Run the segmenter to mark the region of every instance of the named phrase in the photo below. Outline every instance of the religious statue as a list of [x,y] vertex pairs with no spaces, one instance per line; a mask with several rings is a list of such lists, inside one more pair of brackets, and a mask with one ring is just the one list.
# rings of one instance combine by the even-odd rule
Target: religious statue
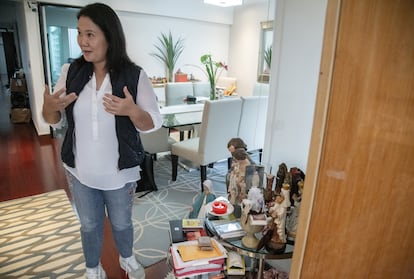
[[304,181],[302,180],[301,180],[297,182],[298,188],[298,194],[295,193],[291,195],[294,202],[293,203],[293,207],[292,205],[289,213],[288,213],[286,222],[287,238],[290,241],[294,242],[296,237],[297,227],[300,209],[300,206],[302,197]]
[[233,138],[228,142],[227,147],[230,153],[233,154],[233,153],[236,149],[243,148],[246,152],[247,150],[247,146],[241,138]]
[[266,187],[264,195],[265,202],[269,202],[272,201],[273,197],[273,184],[275,177],[271,172],[271,168],[268,174],[266,174]]
[[[236,163],[237,163],[237,159],[235,157],[233,153],[238,149],[244,149],[247,153],[247,146],[241,138],[233,138],[231,139],[230,139],[227,145],[228,150],[231,154],[231,158],[228,159],[228,166],[229,170],[226,176],[226,187],[227,191],[229,191],[229,187],[231,174]],[[249,156],[248,157],[251,163],[253,163]]]
[[269,214],[271,215],[273,222],[268,233],[272,234],[269,242],[265,243],[266,249],[270,252],[277,254],[278,253],[284,253],[286,246],[286,239],[285,228],[286,214],[287,210],[283,203],[285,200],[285,196],[278,194],[275,198],[274,204],[269,210]]
[[269,209],[269,213],[272,218],[273,222],[268,231],[266,236],[264,236],[264,243],[263,243],[268,251],[275,254],[282,253],[285,251],[287,241],[286,236],[286,217],[288,209],[290,206],[290,199],[289,190],[290,186],[287,182],[283,183],[279,194],[276,195],[275,200],[273,204]]
[[289,171],[291,177],[290,190],[291,197],[291,201],[292,205],[294,203],[293,198],[294,195],[299,195],[299,189],[298,182],[305,179],[305,175],[303,171],[300,169],[296,167],[292,167]]
[[[242,227],[246,234],[242,239],[242,244],[249,248],[254,248],[258,246],[259,240],[255,234],[259,232],[263,229],[267,222],[266,215],[263,214],[265,206],[263,196],[261,189],[254,185],[250,190],[248,194],[248,198],[242,200],[242,213],[240,223]],[[265,223],[260,225],[253,223],[251,216],[259,216],[259,214],[265,217],[264,221]]]
[[279,166],[276,176],[275,194],[276,195],[278,195],[279,194],[282,187],[282,185],[285,180],[286,175],[288,172],[287,167],[285,163],[281,163]]
[[210,203],[216,199],[216,197],[214,193],[212,182],[211,180],[205,180],[203,183],[203,192],[198,196],[193,205],[190,211],[188,218],[205,218],[206,214],[206,204]]
[[247,153],[243,148],[239,148],[233,152],[233,156],[235,160],[232,165],[232,169],[230,173],[228,193],[230,194],[228,198],[231,204],[240,204],[247,196],[246,179],[245,181],[246,173],[246,166],[249,166],[251,164]]

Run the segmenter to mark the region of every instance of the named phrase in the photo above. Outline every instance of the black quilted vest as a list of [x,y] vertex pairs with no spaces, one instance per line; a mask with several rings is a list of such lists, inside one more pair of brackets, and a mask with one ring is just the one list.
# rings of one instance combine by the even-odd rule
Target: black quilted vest
[[[118,165],[118,170],[134,167],[142,163],[145,155],[139,134],[134,125],[131,121],[128,116],[115,116],[116,133],[118,141],[118,150],[119,154]],[[135,64],[131,64],[123,69],[124,70],[116,75],[110,73],[110,78],[112,86],[112,94],[119,97],[124,98],[123,87],[126,85],[134,100],[136,102],[138,80],[141,68]],[[71,64],[69,68],[66,83],[66,92],[70,93],[75,92],[78,96],[83,88],[91,78],[93,74],[93,66],[90,62],[76,61]],[[73,149],[76,137],[74,128],[75,126],[73,114],[73,108],[76,100],[66,107],[66,114],[68,125],[61,151],[62,161],[70,167],[75,167],[75,163]]]

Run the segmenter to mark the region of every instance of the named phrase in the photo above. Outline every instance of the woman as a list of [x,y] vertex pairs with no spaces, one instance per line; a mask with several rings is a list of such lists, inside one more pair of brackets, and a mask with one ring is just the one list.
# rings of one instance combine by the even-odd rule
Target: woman
[[139,170],[144,154],[138,132],[150,132],[160,128],[162,121],[155,95],[146,73],[131,61],[127,54],[124,34],[119,18],[113,10],[105,4],[96,3],[88,5],[81,9],[77,16],[78,22],[78,43],[82,51],[83,55],[70,65],[62,66],[62,73],[56,85],[54,94],[49,94],[49,88],[45,86],[43,109],[42,113],[45,121],[57,128],[67,122],[67,131],[62,145],[61,156],[66,171],[69,184],[81,224],[81,234],[83,250],[86,262],[86,278],[107,278],[100,262],[102,248],[105,212],[108,214],[116,246],[120,255],[119,260],[121,268],[125,270],[130,278],[145,278],[144,269],[136,260],[132,250],[133,246],[132,206],[136,185],[136,181],[140,179]]

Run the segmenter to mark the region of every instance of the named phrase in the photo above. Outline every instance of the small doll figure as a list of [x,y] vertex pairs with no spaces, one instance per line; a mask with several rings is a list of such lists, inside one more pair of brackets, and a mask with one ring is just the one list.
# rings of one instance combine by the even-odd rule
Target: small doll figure
[[212,182],[211,180],[205,180],[203,183],[203,193],[198,197],[194,203],[190,212],[188,218],[205,218],[206,212],[206,204],[210,203],[216,199],[216,197],[214,193]]

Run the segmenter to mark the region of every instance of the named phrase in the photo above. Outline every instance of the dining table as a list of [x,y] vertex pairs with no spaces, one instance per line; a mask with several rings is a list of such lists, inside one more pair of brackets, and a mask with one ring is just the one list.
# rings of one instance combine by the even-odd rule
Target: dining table
[[186,104],[169,106],[161,107],[160,112],[163,117],[163,127],[167,128],[172,129],[183,126],[201,124],[204,105],[203,103],[197,103],[195,104]]

